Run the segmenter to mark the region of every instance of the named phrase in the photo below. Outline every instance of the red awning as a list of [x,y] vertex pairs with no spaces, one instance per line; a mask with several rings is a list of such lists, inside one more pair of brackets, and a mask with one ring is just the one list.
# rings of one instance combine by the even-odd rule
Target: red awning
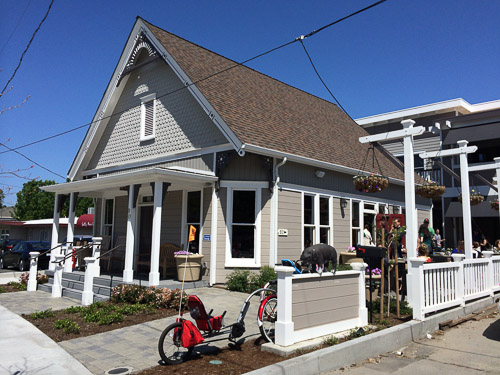
[[84,214],[79,217],[77,221],[76,227],[84,228],[89,227],[93,227],[94,218],[94,214]]

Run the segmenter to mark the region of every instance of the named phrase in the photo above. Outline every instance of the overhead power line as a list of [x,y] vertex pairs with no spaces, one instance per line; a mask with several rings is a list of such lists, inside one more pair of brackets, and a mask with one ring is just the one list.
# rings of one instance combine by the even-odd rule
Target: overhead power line
[[17,71],[21,65],[22,61],[32,42],[37,33],[46,19],[49,13],[54,2],[54,0],[52,0],[45,15],[32,35],[32,36],[28,44],[22,54],[19,60],[18,64],[13,73],[11,77],[7,82],[5,86],[0,92],[1,93],[3,93],[6,89],[15,76],[17,72]]
[[0,56],[7,45],[17,29],[26,12],[28,8],[31,3],[31,0],[29,0],[22,14],[13,30],[5,42],[0,51]]
[[[180,91],[232,69],[243,65],[249,62],[285,47],[299,41],[312,36],[332,26],[383,3],[388,0],[380,0],[373,4],[334,21],[320,28],[302,36],[259,54],[253,57],[238,63],[195,81],[182,87],[157,97],[159,99]],[[5,153],[14,151],[64,135],[89,126],[99,121],[101,121],[123,113],[134,107],[131,107],[114,113],[108,116],[106,116],[97,121],[93,121],[76,127],[63,132],[57,133],[51,136],[41,139],[1,152],[0,155]],[[329,89],[327,89],[339,106],[347,113],[344,108],[340,105],[339,101],[335,98]],[[319,75],[310,58],[310,60],[317,74]],[[326,85],[320,76],[320,79],[326,87]]]

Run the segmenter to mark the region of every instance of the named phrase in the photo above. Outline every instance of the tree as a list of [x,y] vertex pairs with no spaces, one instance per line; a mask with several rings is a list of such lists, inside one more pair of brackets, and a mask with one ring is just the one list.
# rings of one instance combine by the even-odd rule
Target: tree
[[[56,184],[53,180],[33,180],[24,184],[22,190],[17,193],[17,201],[13,211],[13,217],[18,220],[24,221],[51,218],[53,217],[55,194],[41,190],[40,187]],[[86,213],[88,208],[93,206],[93,202],[92,198],[82,198],[84,197],[78,199],[75,211],[76,217]],[[67,199],[63,207],[62,213],[62,217],[67,217],[69,210],[69,199]]]
[[5,195],[4,190],[0,189],[0,208],[1,208],[5,207],[3,201],[4,203]]

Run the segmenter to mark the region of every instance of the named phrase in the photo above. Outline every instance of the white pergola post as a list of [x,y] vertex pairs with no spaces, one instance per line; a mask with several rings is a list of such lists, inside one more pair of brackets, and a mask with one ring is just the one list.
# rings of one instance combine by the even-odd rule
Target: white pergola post
[[460,164],[462,199],[463,224],[465,255],[466,259],[472,259],[472,228],[470,202],[469,179],[468,175],[469,171],[467,158],[467,154],[477,151],[477,146],[471,146],[467,147],[468,141],[464,140],[461,140],[456,143],[460,146],[454,149],[434,152],[424,152],[419,155],[422,159],[458,155],[460,159]]
[[130,185],[129,188],[128,213],[127,228],[126,240],[125,259],[125,263],[123,273],[123,283],[133,283],[133,259],[135,243],[136,217],[136,197],[135,190],[137,189],[136,185]]
[[57,193],[55,196],[54,205],[53,220],[52,227],[51,246],[52,250],[50,255],[49,270],[55,271],[56,266],[54,262],[55,260],[55,256],[60,253],[60,249],[55,247],[58,245],[59,237],[59,196]]
[[[75,193],[70,193],[69,208],[68,222],[66,242],[65,253],[66,257],[67,256],[72,253],[73,249],[75,220],[75,210],[74,210],[76,203],[75,201],[76,199]],[[65,262],[63,272],[72,272],[73,264],[72,258],[68,258]]]
[[155,286],[159,285],[159,266],[160,244],[161,227],[162,205],[163,182],[157,180],[154,184],[154,197],[153,216],[152,235],[151,254],[151,258],[149,278],[149,286]]

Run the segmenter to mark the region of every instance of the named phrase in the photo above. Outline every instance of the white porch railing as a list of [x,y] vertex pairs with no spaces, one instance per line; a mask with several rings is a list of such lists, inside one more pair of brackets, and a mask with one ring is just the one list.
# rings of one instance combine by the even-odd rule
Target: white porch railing
[[464,260],[460,262],[446,263],[427,263],[423,260],[418,258],[410,259],[412,270],[410,283],[414,296],[412,303],[414,319],[424,320],[427,313],[435,312],[456,306],[464,306],[467,301],[493,296],[495,292],[500,291],[500,256],[492,257],[492,253],[484,252],[487,258]]

